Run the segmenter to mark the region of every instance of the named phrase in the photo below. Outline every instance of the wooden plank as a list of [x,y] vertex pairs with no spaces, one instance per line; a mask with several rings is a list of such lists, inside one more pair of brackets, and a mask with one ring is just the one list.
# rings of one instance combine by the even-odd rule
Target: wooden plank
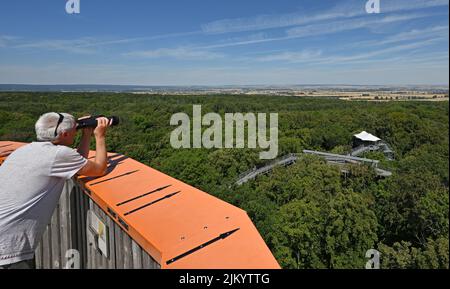
[[[93,254],[95,261],[95,269],[101,269],[102,267],[101,252],[99,252],[98,247],[97,248],[98,244],[97,242],[94,247],[94,256]],[[92,200],[90,200],[90,210],[94,212],[97,217],[101,219],[99,214],[97,206],[94,204]],[[86,225],[89,227],[90,225],[90,223]],[[99,237],[97,236],[96,236],[97,238]],[[97,241],[98,243],[98,240]]]
[[102,220],[106,227],[107,233],[106,231],[107,240],[108,244],[107,242],[108,257],[102,255],[102,268],[106,268],[104,269],[110,268],[110,265],[111,255],[113,255],[111,243],[111,236],[110,232],[112,228],[110,224],[111,220],[111,219],[101,208],[97,206],[100,216]]
[[86,217],[86,227],[85,225],[86,230],[86,234],[89,234],[88,240],[90,240],[89,246],[88,257],[88,261],[91,265],[90,269],[96,269],[97,267],[96,251],[95,236],[90,230],[89,227],[91,220],[90,212],[89,211],[93,210],[93,202],[90,198],[88,201],[88,209]]
[[[91,232],[90,233],[88,226],[86,229],[86,241],[87,245],[86,262],[86,268],[89,269],[94,269],[93,258],[93,247],[95,246],[94,241],[94,237]],[[87,215],[87,220],[89,224],[90,221],[90,217],[91,216]]]
[[140,246],[139,246],[133,239],[131,243],[132,253],[132,268],[135,269],[141,269],[143,268],[142,263],[142,250]]
[[71,225],[70,202],[70,193],[72,189],[73,185],[72,179],[66,182],[66,183],[60,199],[60,220],[61,242],[61,267],[65,268],[68,261],[66,257],[66,253],[67,253],[69,249],[73,249],[71,242]]
[[77,187],[76,192],[77,202],[76,206],[77,212],[77,231],[76,231],[78,243],[78,249],[80,253],[80,259],[82,264],[82,268],[87,268],[87,264],[88,258],[87,260],[88,241],[86,233],[86,210],[87,210],[85,197],[83,193],[79,187]]
[[153,267],[152,260],[150,256],[144,251],[142,251],[142,257],[143,269],[152,269]]
[[121,229],[121,234],[123,237],[123,263],[124,269],[131,269],[133,264],[132,263],[132,251],[131,238],[122,230]]
[[66,206],[67,194],[67,190],[68,182],[66,182],[60,197],[59,204],[59,208],[58,212],[59,216],[59,221],[60,229],[59,227],[60,233],[60,268],[65,268],[67,261],[66,263],[66,258],[65,256],[68,249],[68,245],[67,226],[67,217],[65,214],[67,210]]
[[147,253],[148,252],[142,251],[143,257],[143,263],[144,263],[143,267],[146,269],[160,269],[160,265]]
[[42,243],[43,269],[50,269],[51,267],[51,245],[50,230],[50,226],[47,226],[42,239]]
[[51,260],[51,268],[54,269],[59,269],[60,267],[61,252],[60,247],[60,240],[59,235],[60,231],[59,222],[59,204],[58,204],[55,209],[51,218],[51,224],[50,222],[51,232],[51,236],[50,234],[51,242],[51,249],[50,247],[52,259]]
[[107,220],[109,219],[108,215],[100,208],[99,209],[100,213],[107,230],[106,235],[108,239],[106,241],[107,243],[108,257],[102,255],[103,263],[103,268],[107,269],[109,266],[108,261],[109,263],[109,258],[111,255],[111,248],[109,245],[109,234],[110,226],[108,226]]
[[[94,234],[93,233],[94,239],[94,244],[92,247],[92,253],[91,257],[92,259],[93,269],[97,269],[99,268],[101,264],[100,263],[99,253],[97,248],[97,244],[95,243],[95,239],[96,235]],[[89,200],[89,210],[95,213],[96,213],[96,210],[94,204],[92,200]],[[92,221],[91,219],[89,222],[90,223],[85,224],[89,231],[89,229],[90,225]]]
[[109,241],[109,256],[107,262],[107,268],[112,269],[116,268],[116,262],[115,245],[115,241],[114,228],[115,224],[113,220],[107,216],[106,220],[106,224],[108,227]]
[[154,265],[153,269],[161,269],[161,265],[154,260],[153,261],[153,265]]
[[115,248],[115,255],[116,265],[115,265],[117,269],[122,269],[124,268],[123,255],[123,237],[121,228],[116,224],[114,224]]
[[82,247],[82,235],[81,230],[82,232],[81,219],[81,199],[78,188],[74,188],[72,192],[71,201],[71,211],[73,220],[72,225],[72,237],[74,241],[73,247],[80,253],[80,261],[81,263],[79,267],[84,268],[85,264],[84,259]]
[[78,236],[80,249],[80,253],[81,259],[83,264],[87,264],[87,249],[83,244],[87,242],[85,231],[86,230],[85,223],[84,218],[85,220],[85,215],[84,213],[85,209],[85,205],[83,193],[79,190],[77,190],[78,200],[79,213],[77,217],[78,219]]
[[80,215],[81,223],[80,221],[81,226],[80,230],[81,236],[81,249],[83,257],[83,262],[87,264],[87,224],[87,213],[89,209],[89,201],[90,199],[86,196],[82,190],[79,190],[79,195],[81,199],[81,217]]
[[[102,253],[101,251],[97,249],[96,252],[97,269],[106,269],[106,258]],[[94,211],[99,219],[105,224],[105,215],[101,209],[94,203],[93,202],[93,207]]]
[[77,221],[77,200],[76,187],[73,187],[68,197],[69,205],[68,209],[69,211],[71,223],[70,221],[70,232],[71,248],[80,251],[79,248],[77,234],[78,230]]
[[94,235],[90,232],[88,228],[86,228],[87,232],[87,236],[86,243],[87,241],[86,267],[88,269],[94,269],[95,267],[95,261],[94,263],[95,255],[95,251],[94,253],[95,247],[95,242]]
[[43,263],[42,265],[43,260],[42,251],[42,239],[41,239],[35,252],[35,265],[36,269],[43,269]]

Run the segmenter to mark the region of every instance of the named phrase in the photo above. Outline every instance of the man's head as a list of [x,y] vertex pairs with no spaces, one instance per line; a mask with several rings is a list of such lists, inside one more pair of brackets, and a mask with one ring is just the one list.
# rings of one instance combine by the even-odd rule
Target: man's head
[[65,145],[69,146],[73,144],[76,133],[76,123],[75,119],[72,115],[65,113],[58,113],[52,112],[41,115],[35,125],[36,134],[39,141],[48,141],[52,142],[56,144]]

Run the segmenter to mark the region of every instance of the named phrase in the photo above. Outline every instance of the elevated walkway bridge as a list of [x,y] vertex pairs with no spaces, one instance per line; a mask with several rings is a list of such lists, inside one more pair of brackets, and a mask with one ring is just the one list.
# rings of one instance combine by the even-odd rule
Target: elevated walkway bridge
[[[303,154],[310,154],[319,156],[324,158],[329,164],[338,165],[340,166],[341,172],[345,173],[349,172],[345,165],[348,164],[362,164],[367,165],[374,168],[377,175],[381,177],[388,177],[393,174],[389,171],[379,168],[379,161],[371,159],[363,158],[358,157],[349,155],[342,155],[329,153],[310,150],[303,150]],[[299,156],[300,155],[292,153],[274,160],[262,167],[258,168],[254,168],[243,173],[239,175],[235,184],[235,185],[239,186],[255,178],[260,175],[269,174],[275,167],[284,166],[288,166],[294,163],[298,160]]]

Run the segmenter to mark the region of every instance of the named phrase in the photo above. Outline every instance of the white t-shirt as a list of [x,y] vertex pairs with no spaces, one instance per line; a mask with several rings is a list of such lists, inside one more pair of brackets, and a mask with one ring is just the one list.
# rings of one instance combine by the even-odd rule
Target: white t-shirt
[[0,266],[6,265],[33,258],[35,251],[56,207],[60,197],[65,181],[73,176],[87,163],[87,159],[71,148],[46,142],[33,142],[18,149],[11,154],[0,167]]

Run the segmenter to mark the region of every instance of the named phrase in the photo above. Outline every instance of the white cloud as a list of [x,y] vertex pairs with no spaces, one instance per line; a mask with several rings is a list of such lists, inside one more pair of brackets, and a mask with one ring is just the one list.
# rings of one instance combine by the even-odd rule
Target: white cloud
[[14,46],[15,48],[28,49],[39,49],[57,51],[63,51],[72,53],[83,54],[87,54],[94,53],[96,49],[90,48],[91,44],[95,42],[95,40],[91,38],[81,38],[83,39],[65,40],[42,40],[31,42],[25,42]]
[[[317,64],[348,64],[352,62],[360,61],[364,60],[375,61],[379,62],[381,60],[376,58],[376,57],[388,54],[390,55],[387,57],[392,57],[393,54],[401,52],[404,53],[411,53],[417,49],[433,45],[437,43],[443,39],[437,38],[433,38],[422,41],[406,44],[388,47],[388,48],[374,50],[366,53],[354,54],[350,56],[336,56],[325,58],[317,62]],[[405,54],[403,59],[408,60],[408,56],[409,55]]]
[[266,42],[269,38],[267,34],[268,33],[259,32],[261,33],[257,33],[241,37],[235,37],[226,39],[221,41],[220,43],[203,46],[200,46],[200,48],[205,49],[223,48],[228,47],[236,46]]
[[371,40],[363,41],[354,43],[350,43],[343,45],[338,48],[341,50],[351,50],[356,48],[361,49],[365,49],[369,48],[373,49],[376,47],[402,42],[417,42],[417,41],[433,39],[436,41],[448,41],[448,37],[449,27],[444,25],[442,26],[434,26],[421,29],[414,29],[389,35],[383,39]]
[[319,60],[322,55],[322,51],[318,50],[314,51],[315,50],[303,50],[305,51],[295,52],[284,52],[276,54],[268,55],[255,58],[256,61],[266,62],[273,61],[286,61],[292,63],[310,62]]
[[[12,47],[26,49],[24,48],[50,50],[56,50],[79,54],[89,54],[97,52],[100,47],[104,46],[121,45],[136,42],[140,42],[184,35],[193,35],[193,31],[188,33],[178,33],[162,35],[159,35],[148,37],[122,38],[118,39],[102,39],[91,37],[87,37],[76,39],[64,40],[66,39],[49,39],[30,41],[22,41],[14,46]],[[0,35],[0,47],[5,40]]]
[[381,23],[383,24],[406,21],[430,16],[430,14],[421,13],[419,14],[393,15],[382,17],[362,17],[331,22],[320,24],[315,24],[304,26],[295,27],[287,30],[286,32],[288,36],[293,37],[304,37],[328,34],[332,34],[345,31],[358,29],[363,28],[370,28]]
[[293,39],[319,35],[332,34],[362,28],[370,28],[375,25],[406,21],[416,19],[428,17],[434,14],[420,13],[412,13],[414,14],[382,16],[376,17],[359,17],[337,21],[324,23],[319,23],[291,28],[286,30],[286,36],[274,36],[270,37],[267,33],[259,33],[253,34],[247,37],[233,38],[229,39],[220,43],[208,45],[199,46],[200,49],[212,49],[263,43]]
[[5,47],[10,46],[13,42],[18,40],[19,39],[21,38],[13,36],[5,35],[0,35],[0,47]]
[[387,1],[381,1],[383,2],[381,10],[385,12],[406,11],[424,9],[428,8],[435,7],[449,6],[449,0],[389,0]]
[[177,37],[182,37],[195,35],[202,34],[202,32],[200,31],[190,31],[192,32],[171,33],[151,36],[139,37],[131,38],[117,39],[109,40],[97,41],[89,43],[87,43],[82,47],[99,46],[110,45],[119,44],[123,44],[135,42],[141,42],[168,38]]
[[221,58],[225,55],[217,53],[199,49],[195,48],[187,48],[181,47],[179,48],[161,48],[153,50],[135,51],[130,52],[122,54],[125,56],[144,58],[173,58],[181,60],[208,60]]
[[[251,62],[268,62],[299,63],[308,63],[312,65],[324,66],[325,65],[350,65],[381,62],[385,60],[389,60],[393,62],[406,61],[413,60],[411,55],[418,49],[430,46],[444,40],[443,38],[437,37],[406,44],[399,45],[370,51],[362,53],[357,53],[350,55],[324,55],[323,51],[306,50],[298,52],[296,51],[290,51],[265,55],[251,58],[246,58],[246,61]],[[396,54],[401,52],[403,55],[397,56]]]
[[[201,26],[202,31],[206,33],[216,34],[249,31],[261,30],[279,28],[301,25],[305,25],[317,22],[349,18],[366,15],[365,8],[365,1],[361,0],[347,0],[349,1],[337,2],[328,11],[311,14],[303,12],[273,15],[261,15],[254,17],[223,19],[207,23]],[[449,0],[387,0],[382,2],[382,13],[398,12],[424,9],[426,8],[448,6]]]
[[[438,37],[440,38],[448,36],[449,30],[449,25],[445,26],[436,26],[423,29],[415,29],[405,32],[399,33],[395,35],[387,37],[385,40],[378,42],[378,44],[383,45],[398,42],[414,40],[433,37]],[[373,42],[375,45],[377,42]]]
[[321,21],[329,19],[333,19],[339,17],[339,16],[344,17],[345,13],[327,13],[311,16],[304,15],[297,13],[296,14],[274,15],[264,15],[248,18],[227,19],[219,20],[205,24],[201,26],[203,32],[210,34],[216,34],[238,32],[260,30],[279,28],[305,24],[317,21]]

